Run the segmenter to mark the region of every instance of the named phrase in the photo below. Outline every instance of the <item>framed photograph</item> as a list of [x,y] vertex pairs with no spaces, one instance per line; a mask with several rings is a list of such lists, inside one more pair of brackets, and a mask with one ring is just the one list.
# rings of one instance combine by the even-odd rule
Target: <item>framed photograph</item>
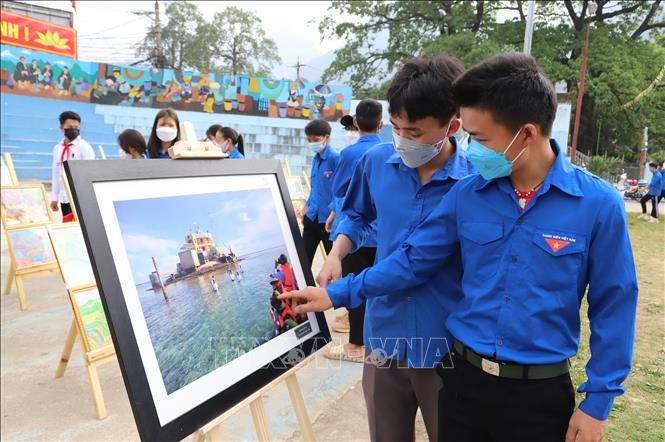
[[8,247],[17,270],[24,270],[33,267],[52,264],[55,262],[55,256],[49,238],[48,231],[46,226],[36,226],[24,228],[8,229],[6,231],[8,242]]
[[48,231],[55,255],[59,264],[62,276],[67,288],[72,289],[80,286],[94,284],[95,279],[85,243],[79,224],[74,222],[48,226]]
[[277,301],[278,293],[314,284],[306,259],[287,184],[277,160],[261,160],[237,162],[218,160],[67,162],[65,166],[103,304],[141,438],[145,440],[181,440],[284,373],[331,339],[323,314],[296,315],[290,302]]
[[44,224],[52,222],[50,210],[48,206],[43,185],[39,184],[8,186],[0,188],[1,197],[0,202],[2,213],[2,220],[5,228],[9,228],[17,226],[24,226]]
[[96,286],[93,284],[86,287],[82,287],[69,291],[71,301],[78,327],[83,339],[84,348],[86,353],[113,345],[109,328],[100,296]]

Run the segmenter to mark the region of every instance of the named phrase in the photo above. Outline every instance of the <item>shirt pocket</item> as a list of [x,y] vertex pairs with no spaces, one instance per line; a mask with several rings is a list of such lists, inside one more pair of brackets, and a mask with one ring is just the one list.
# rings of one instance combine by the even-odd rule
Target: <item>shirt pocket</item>
[[577,233],[560,231],[544,228],[537,228],[532,238],[532,242],[536,246],[530,262],[533,281],[539,286],[551,292],[566,292],[571,291],[577,293],[577,276],[582,272],[587,243],[586,235]]
[[462,222],[460,232],[462,239],[462,249],[464,273],[477,278],[488,278],[494,276],[497,272],[499,267],[501,255],[501,240],[504,235],[503,223]]

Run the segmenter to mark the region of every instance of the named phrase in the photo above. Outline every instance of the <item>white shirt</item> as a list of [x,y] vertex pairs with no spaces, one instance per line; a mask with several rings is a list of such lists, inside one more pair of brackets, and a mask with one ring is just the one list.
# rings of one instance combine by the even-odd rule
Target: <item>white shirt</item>
[[[64,147],[64,140],[54,146],[52,166],[52,184],[51,201],[57,201],[60,203],[68,203],[68,197],[62,182],[62,175],[64,171],[64,167],[61,161],[61,158]],[[69,159],[74,160],[94,160],[95,156],[94,151],[90,145],[79,136],[71,143]]]

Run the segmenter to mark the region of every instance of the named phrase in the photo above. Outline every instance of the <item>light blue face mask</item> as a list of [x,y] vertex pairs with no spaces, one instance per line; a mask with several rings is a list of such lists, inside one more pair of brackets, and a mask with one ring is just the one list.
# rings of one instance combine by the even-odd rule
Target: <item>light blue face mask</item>
[[326,146],[325,145],[323,141],[317,141],[319,142],[314,142],[308,143],[308,146],[312,153],[316,155],[324,150]]
[[525,149],[524,147],[517,156],[511,161],[507,160],[505,155],[512,145],[521,131],[520,129],[504,151],[500,153],[495,151],[472,139],[469,140],[468,149],[466,152],[467,157],[482,176],[488,180],[511,175],[513,163],[524,153]]

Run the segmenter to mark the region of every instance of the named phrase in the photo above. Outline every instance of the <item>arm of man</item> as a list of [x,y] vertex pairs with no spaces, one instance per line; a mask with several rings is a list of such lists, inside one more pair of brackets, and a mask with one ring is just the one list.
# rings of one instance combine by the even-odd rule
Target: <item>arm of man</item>
[[623,393],[624,389],[621,385],[629,373],[632,362],[632,352],[634,340],[638,285],[623,203],[617,195],[612,195],[612,201],[603,206],[590,242],[588,274],[589,288],[587,296],[589,306],[588,311],[591,332],[590,341],[591,357],[586,365],[587,381],[579,387],[578,391],[586,394],[586,398],[582,401],[570,420],[566,441],[582,440],[587,441],[601,441],[604,430],[604,422],[608,417],[615,398]]
[[53,153],[52,166],[51,195],[50,208],[55,212],[59,211],[59,196],[61,185],[61,181],[60,168],[59,161],[61,153],[60,144],[54,146]]
[[436,271],[440,270],[441,262],[455,253],[459,247],[456,223],[456,212],[457,198],[456,185],[442,200],[424,222],[420,224],[401,247],[390,255],[357,275],[350,275],[324,288],[309,287],[297,292],[290,292],[283,297],[296,298],[306,303],[296,306],[296,312],[324,311],[331,307],[355,307],[367,299],[384,295],[389,292],[402,291],[418,286],[431,277]]

